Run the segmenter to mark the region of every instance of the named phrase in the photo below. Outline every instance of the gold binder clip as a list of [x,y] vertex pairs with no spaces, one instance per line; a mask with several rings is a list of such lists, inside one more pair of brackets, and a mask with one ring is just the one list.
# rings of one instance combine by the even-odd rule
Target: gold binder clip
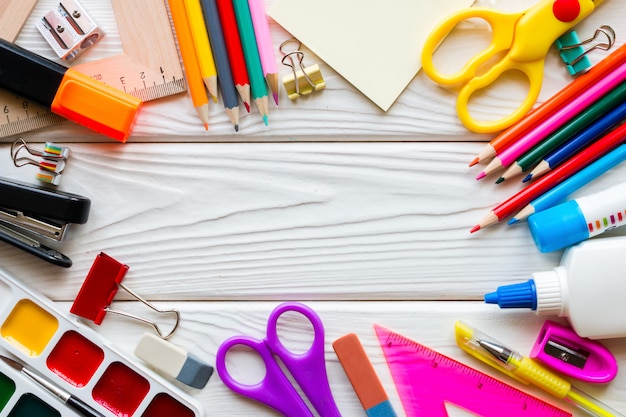
[[[303,64],[304,53],[300,50],[301,44],[297,39],[292,38],[283,42],[280,46],[279,50],[284,55],[281,62],[286,66],[291,67],[292,73],[283,77],[283,83],[289,98],[292,101],[303,95],[307,95],[314,91],[319,91],[325,88],[326,85],[320,70],[319,65],[315,64],[305,68]],[[298,45],[294,51],[287,52],[283,49],[290,43],[295,43]],[[296,64],[300,68],[296,69]]]

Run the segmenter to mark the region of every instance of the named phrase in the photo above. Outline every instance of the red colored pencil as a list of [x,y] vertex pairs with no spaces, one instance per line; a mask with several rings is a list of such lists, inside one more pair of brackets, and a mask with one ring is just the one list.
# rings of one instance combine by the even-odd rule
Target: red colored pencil
[[538,107],[533,110],[525,117],[510,128],[494,138],[470,164],[471,167],[479,162],[484,162],[491,159],[512,143],[519,139],[569,101],[593,84],[604,77],[614,69],[626,61],[626,44],[624,44],[608,56],[592,67],[589,71],[578,77]]
[[588,147],[548,174],[543,176],[508,199],[495,207],[475,226],[469,231],[472,233],[488,226],[496,223],[521,209],[532,201],[557,184],[558,184],[623,143],[626,138],[626,123],[624,123]]
[[220,18],[228,56],[230,62],[233,79],[236,88],[248,112],[250,112],[250,83],[244,56],[232,0],[216,0],[217,7]]

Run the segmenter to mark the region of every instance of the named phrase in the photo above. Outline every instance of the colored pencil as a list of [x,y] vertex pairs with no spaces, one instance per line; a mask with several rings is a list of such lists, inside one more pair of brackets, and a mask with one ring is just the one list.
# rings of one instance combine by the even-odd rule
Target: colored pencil
[[214,102],[217,102],[217,72],[209,39],[205,23],[203,19],[202,9],[200,4],[200,0],[184,0],[185,7],[191,31],[195,49],[199,64],[202,77],[206,87]]
[[232,0],[218,0],[216,2],[225,41],[235,87],[238,92],[247,111],[250,112],[250,83],[245,61],[239,32],[236,21]]
[[208,31],[218,75],[218,83],[221,90],[223,103],[225,110],[233,125],[237,132],[239,129],[239,101],[232,74],[229,58],[226,49],[226,45],[217,8],[216,0],[202,0],[202,4],[205,21]]
[[494,157],[484,170],[477,176],[477,180],[495,172],[503,167],[510,165],[514,160],[557,129],[562,126],[574,117],[617,86],[626,79],[626,60],[624,62],[596,83],[581,93],[530,131],[520,139],[502,151],[498,156]]
[[185,7],[184,0],[168,0],[171,15],[174,26],[185,71],[186,80],[193,104],[207,131],[208,129],[209,115],[208,98],[204,82],[201,75],[199,63],[195,52],[194,45]]
[[622,82],[618,87],[607,94],[575,117],[559,129],[558,129],[537,145],[528,151],[513,163],[508,169],[496,182],[499,183],[518,175],[534,166],[541,161],[544,157],[564,143],[590,126],[606,114],[610,112],[622,103],[626,101],[626,82]]
[[544,159],[524,178],[523,182],[525,182],[536,179],[555,168],[562,163],[616,126],[626,120],[626,102],[624,102],[587,129],[574,137],[562,146],[551,153]]
[[601,157],[614,149],[622,143],[626,137],[626,124],[623,124],[615,129],[556,169],[527,186],[505,201],[496,206],[477,224],[469,231],[473,233],[496,223],[514,213],[524,207],[536,198],[550,189],[573,175]]
[[233,5],[235,12],[236,20],[240,35],[242,47],[250,81],[251,95],[256,104],[265,124],[268,125],[268,91],[266,82],[264,77],[258,48],[250,11],[248,0],[233,0]]
[[563,202],[568,196],[609,170],[626,160],[626,145],[623,144],[618,147],[567,179],[554,187],[535,199],[515,215],[508,223],[512,224],[525,219],[532,214],[538,212],[545,210]]
[[472,166],[480,162],[487,162],[512,143],[516,142],[520,138],[568,102],[585,90],[596,83],[603,78],[626,60],[626,43],[596,64],[588,71],[581,75],[543,103],[532,111],[524,118],[489,142],[470,164]]
[[279,96],[278,91],[279,86],[278,81],[278,72],[277,63],[272,41],[269,23],[266,14],[263,0],[248,0],[251,15],[258,49],[260,56],[263,74],[272,93],[276,105],[278,105]]

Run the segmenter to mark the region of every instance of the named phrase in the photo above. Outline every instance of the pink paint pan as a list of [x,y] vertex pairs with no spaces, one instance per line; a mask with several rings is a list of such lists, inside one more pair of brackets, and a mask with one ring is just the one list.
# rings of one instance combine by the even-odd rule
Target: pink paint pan
[[[82,323],[61,313],[51,300],[29,289],[0,268],[0,354],[17,360],[34,372],[104,415],[110,417],[203,417],[203,412],[197,401],[150,370],[128,358],[100,335]],[[78,414],[23,374],[0,361],[0,417],[78,417]]]

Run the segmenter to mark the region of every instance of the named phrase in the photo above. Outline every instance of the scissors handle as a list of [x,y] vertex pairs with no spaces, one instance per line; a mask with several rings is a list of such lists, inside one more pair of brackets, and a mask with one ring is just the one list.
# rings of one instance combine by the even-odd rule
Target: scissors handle
[[[269,347],[282,361],[298,383],[321,417],[342,417],[333,398],[328,379],[325,362],[324,335],[324,329],[320,317],[309,307],[300,303],[282,303],[269,315],[266,342]],[[281,315],[291,311],[299,313],[306,317],[312,324],[314,335],[313,343],[307,352],[297,354],[290,351],[281,343],[277,333],[277,322]]]
[[[493,67],[490,71],[479,77],[471,79],[460,91],[457,100],[456,108],[460,120],[469,130],[479,133],[489,133],[504,130],[525,116],[532,108],[540,95],[543,78],[544,58],[534,62],[510,62],[506,58]],[[490,121],[482,121],[474,119],[471,115],[469,109],[469,102],[472,96],[475,92],[488,86],[495,82],[502,74],[509,70],[518,70],[527,76],[529,83],[529,90],[527,95],[518,108],[506,116],[496,120]]]
[[[270,350],[264,341],[242,336],[230,338],[220,345],[216,357],[216,368],[221,379],[227,387],[237,393],[265,404],[281,413],[287,417],[313,417],[313,415],[273,358]],[[226,366],[226,354],[232,348],[238,345],[246,346],[257,352],[264,362],[266,369],[266,374],[260,382],[253,385],[243,384],[233,379]]]
[[[522,13],[503,13],[488,8],[470,7],[454,13],[439,23],[428,36],[423,47],[421,59],[424,73],[434,81],[441,85],[448,86],[466,83],[475,76],[479,67],[497,54],[510,48],[513,42],[516,22],[520,19]],[[434,66],[433,59],[435,51],[458,23],[471,18],[480,18],[485,20],[492,29],[492,40],[488,47],[475,55],[467,61],[460,71],[454,74],[448,75],[440,73]]]

